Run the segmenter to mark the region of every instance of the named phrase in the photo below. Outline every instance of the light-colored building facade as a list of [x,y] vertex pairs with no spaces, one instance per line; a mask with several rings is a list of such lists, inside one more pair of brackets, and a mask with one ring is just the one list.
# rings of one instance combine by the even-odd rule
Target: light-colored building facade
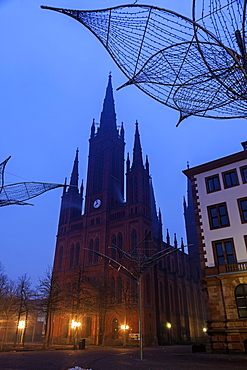
[[215,352],[247,352],[247,149],[247,143],[244,142],[242,151],[183,171],[191,182],[201,263],[203,272],[203,279],[206,289],[209,307],[208,328],[208,333],[210,337],[210,351]]

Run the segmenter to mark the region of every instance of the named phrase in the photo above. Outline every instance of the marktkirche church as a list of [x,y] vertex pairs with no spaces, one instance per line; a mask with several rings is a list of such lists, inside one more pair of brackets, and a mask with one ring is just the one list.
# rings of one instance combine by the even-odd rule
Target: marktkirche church
[[[195,236],[192,200],[188,186],[188,196],[184,203],[184,211],[188,248],[173,235],[171,239],[167,230],[163,239],[161,211],[157,211],[148,158],[143,158],[138,122],[132,125],[135,130],[134,136],[133,155],[125,157],[125,136],[123,123],[119,131],[117,127],[111,75],[109,77],[98,128],[92,122],[89,146],[87,177],[84,196],[83,186],[79,181],[79,153],[77,149],[69,183],[62,196],[53,271],[53,275],[63,292],[62,311],[54,313],[54,323],[53,334],[54,342],[71,343],[75,335],[75,328],[72,324],[77,322],[76,332],[77,338],[85,338],[87,344],[138,344],[140,336],[139,319],[140,280],[134,279],[140,271],[140,264],[148,260],[153,262],[141,273],[141,281],[143,341],[144,345],[150,345],[178,343],[188,343],[202,337],[202,329],[205,325],[205,307],[201,285],[200,264]],[[164,250],[172,252],[154,262],[151,257]]]

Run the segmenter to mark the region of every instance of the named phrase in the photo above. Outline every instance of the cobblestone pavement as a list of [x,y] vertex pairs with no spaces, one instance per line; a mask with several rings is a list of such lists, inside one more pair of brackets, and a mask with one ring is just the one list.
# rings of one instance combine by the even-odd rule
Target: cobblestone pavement
[[77,366],[83,369],[102,370],[124,370],[128,369],[139,370],[206,370],[230,370],[247,369],[247,355],[214,355],[203,353],[192,353],[190,346],[152,347],[144,348],[142,361],[139,360],[139,348],[110,348],[94,347],[90,346],[83,350],[54,350],[39,351],[35,350],[29,351],[13,351],[0,353],[0,370],[67,370]]

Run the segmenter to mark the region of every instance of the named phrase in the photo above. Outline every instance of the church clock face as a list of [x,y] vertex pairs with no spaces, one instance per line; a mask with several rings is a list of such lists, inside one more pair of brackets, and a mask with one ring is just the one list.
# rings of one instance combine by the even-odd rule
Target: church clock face
[[93,207],[96,209],[100,207],[101,204],[101,200],[100,199],[96,199],[93,203]]

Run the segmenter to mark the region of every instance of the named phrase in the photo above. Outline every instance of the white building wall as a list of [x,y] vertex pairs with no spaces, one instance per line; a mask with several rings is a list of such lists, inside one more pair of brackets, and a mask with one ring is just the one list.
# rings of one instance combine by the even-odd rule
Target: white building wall
[[[246,247],[243,235],[247,235],[247,224],[242,224],[241,222],[237,199],[242,198],[247,196],[247,183],[243,184],[240,171],[240,167],[247,165],[247,160],[243,160],[238,162],[215,169],[196,175],[196,183],[198,192],[200,213],[203,230],[202,235],[204,239],[206,254],[205,256],[207,261],[205,266],[210,267],[215,266],[212,244],[213,241],[230,238],[234,238],[234,244],[238,263],[239,262],[247,261],[247,254]],[[230,222],[230,226],[213,230],[210,230],[210,226],[208,217],[207,206],[216,204],[226,202]],[[236,168],[240,185],[225,189],[224,186],[222,173]],[[216,191],[212,193],[207,193],[205,178],[215,175],[215,174],[219,174],[221,189],[220,191]]]

